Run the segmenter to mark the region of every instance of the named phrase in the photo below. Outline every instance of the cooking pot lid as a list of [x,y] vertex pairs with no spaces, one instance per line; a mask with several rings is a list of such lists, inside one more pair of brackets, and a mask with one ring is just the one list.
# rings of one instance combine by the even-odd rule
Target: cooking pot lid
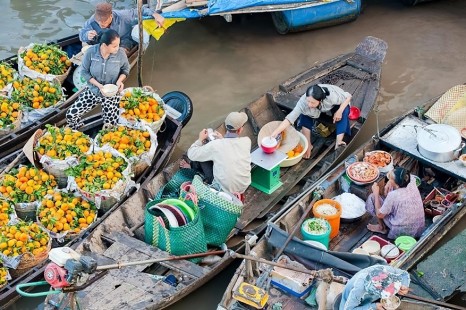
[[457,129],[449,125],[443,124],[432,124],[418,130],[417,137],[417,141],[420,147],[428,151],[436,153],[440,153],[452,151],[457,150],[461,143],[461,138],[460,134]]

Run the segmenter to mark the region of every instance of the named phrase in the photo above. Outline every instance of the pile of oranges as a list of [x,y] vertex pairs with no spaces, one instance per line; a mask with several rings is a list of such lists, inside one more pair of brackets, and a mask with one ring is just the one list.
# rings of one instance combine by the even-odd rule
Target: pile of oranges
[[120,108],[123,108],[125,110],[122,114],[123,117],[130,120],[143,120],[149,123],[159,121],[165,112],[161,104],[152,96],[148,94],[139,88],[135,88],[130,91],[126,91],[122,97],[120,101]]
[[66,170],[67,175],[74,176],[77,186],[82,190],[91,193],[95,193],[99,191],[112,189],[118,181],[124,178],[122,173],[126,169],[128,165],[124,158],[120,156],[114,156],[111,152],[99,150],[93,154],[81,156],[79,160],[79,164],[77,166],[71,167]]
[[56,105],[62,98],[61,84],[54,82],[50,82],[39,78],[33,79],[25,77],[21,80],[15,80],[13,83],[13,91],[10,98],[15,102],[19,102],[25,106],[37,109],[46,108]]
[[37,223],[20,221],[17,225],[10,225],[0,226],[0,252],[7,257],[14,257],[26,253],[31,253],[35,256],[39,255],[47,251],[47,247],[50,237]]
[[14,207],[10,201],[0,198],[0,226],[2,226],[7,225],[10,219],[10,213],[11,215],[14,211]]
[[35,149],[40,155],[46,155],[53,159],[63,160],[74,155],[79,156],[89,151],[91,144],[90,138],[82,132],[73,130],[67,127],[63,128],[64,127],[59,128],[51,125],[46,125],[47,131],[37,142]]
[[[8,272],[7,268],[4,267],[0,267],[0,288],[7,284],[7,278]],[[1,266],[1,263],[0,265]]]
[[8,84],[14,81],[14,74],[16,73],[16,69],[15,71],[10,64],[3,62],[1,63],[0,64],[0,90],[1,90]]
[[93,223],[96,217],[96,208],[94,204],[72,194],[55,191],[54,193],[43,200],[37,211],[38,220],[45,228],[54,233],[60,233],[64,232],[79,233]]
[[120,126],[100,131],[97,140],[98,146],[103,146],[104,144],[108,144],[118,151],[123,154],[128,158],[129,158],[141,155],[149,150],[151,146],[150,135],[149,131],[142,130],[125,127],[120,125]]
[[298,145],[292,150],[287,152],[288,158],[292,158],[297,156],[303,151],[303,147],[299,142]]
[[9,99],[5,97],[0,97],[0,128],[4,129],[12,127],[14,122],[17,121],[20,115],[20,104],[17,102],[12,101]]
[[67,72],[68,68],[71,66],[71,62],[68,57],[66,53],[60,47],[55,45],[39,44],[34,44],[32,47],[23,52],[20,56],[23,60],[25,65],[30,69],[43,74],[61,75]]
[[28,203],[41,200],[46,194],[52,192],[53,188],[57,186],[54,176],[47,174],[45,171],[32,167],[23,166],[18,169],[12,169],[7,175],[6,173],[0,183],[0,194],[4,197],[16,203]]

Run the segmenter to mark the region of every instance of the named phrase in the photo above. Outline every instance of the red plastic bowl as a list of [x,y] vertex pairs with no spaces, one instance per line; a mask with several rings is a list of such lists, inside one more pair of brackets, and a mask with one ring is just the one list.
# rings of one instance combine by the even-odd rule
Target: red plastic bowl
[[278,140],[277,142],[274,138],[272,142],[271,139],[273,138],[268,137],[264,137],[261,142],[261,147],[264,152],[269,154],[272,153],[277,149],[278,145]]
[[360,116],[360,109],[355,106],[351,106],[350,108],[349,119],[352,120],[357,120]]

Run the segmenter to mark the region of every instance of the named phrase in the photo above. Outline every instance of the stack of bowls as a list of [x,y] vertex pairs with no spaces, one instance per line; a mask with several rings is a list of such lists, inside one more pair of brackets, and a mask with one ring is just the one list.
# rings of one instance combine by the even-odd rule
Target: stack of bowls
[[183,226],[192,221],[195,217],[195,213],[193,209],[183,201],[178,199],[166,199],[150,207],[149,211],[155,216],[162,226],[168,229]]

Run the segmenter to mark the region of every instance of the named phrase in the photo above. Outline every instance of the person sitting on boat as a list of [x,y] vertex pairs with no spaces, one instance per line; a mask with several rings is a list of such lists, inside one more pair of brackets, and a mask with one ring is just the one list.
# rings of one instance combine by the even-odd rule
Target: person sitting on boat
[[351,133],[349,118],[350,107],[349,107],[352,95],[337,86],[326,84],[317,84],[309,87],[304,94],[300,97],[294,109],[286,116],[284,121],[279,126],[272,134],[274,138],[291,125],[299,118],[298,123],[298,127],[302,127],[301,131],[307,139],[309,146],[303,157],[307,159],[309,158],[313,147],[311,141],[311,131],[314,126],[315,120],[319,118],[322,112],[332,115],[336,128],[336,142],[335,149],[346,144],[343,140],[345,134],[350,135]]
[[102,94],[104,84],[113,84],[117,86],[120,93],[124,88],[123,82],[129,74],[130,67],[127,56],[123,49],[119,47],[120,42],[120,38],[118,34],[115,30],[109,29],[102,33],[100,40],[100,44],[90,47],[86,52],[82,61],[82,77],[87,80],[87,87],[79,96],[75,103],[71,105],[66,114],[68,126],[74,129],[79,129],[83,124],[81,120],[82,116],[93,109],[100,103],[102,104],[102,109],[104,124],[116,125],[119,115],[119,103],[120,97],[116,95],[112,97],[107,97]]
[[181,163],[181,168],[191,168],[197,170],[203,174],[207,183],[218,184],[222,190],[232,193],[236,193],[243,194],[251,182],[251,140],[247,137],[239,137],[248,118],[244,112],[231,112],[225,120],[226,133],[224,137],[217,133],[217,138],[205,144],[208,138],[208,133],[207,129],[203,129],[199,134],[199,139],[194,142],[188,150],[187,155],[192,164],[188,164],[184,159]]
[[380,194],[380,190],[377,183],[372,184],[372,193],[368,198],[366,202],[366,210],[378,219],[378,224],[368,224],[367,228],[371,231],[386,234],[388,231],[388,239],[394,239],[401,235],[408,235],[414,237],[418,237],[423,232],[425,223],[424,211],[422,199],[419,191],[417,187],[415,178],[404,168],[397,168],[388,173],[388,181],[384,189],[386,197],[382,198]]
[[339,307],[340,310],[365,309],[374,309],[381,310],[385,309],[379,300],[389,298],[395,294],[406,295],[409,291],[410,278],[408,272],[394,267],[382,265],[374,265],[359,271],[348,281],[342,293],[342,297]]
[[[103,29],[113,29],[119,33],[121,41],[120,45],[128,53],[137,43],[132,39],[131,35],[132,29],[137,23],[138,14],[137,9],[113,10],[111,3],[100,3],[96,5],[95,14],[88,19],[79,33],[80,40],[85,44],[93,45],[98,43],[98,38],[101,34]],[[164,22],[164,17],[157,11],[152,10],[146,6],[143,6],[142,15],[143,17],[152,16],[160,27],[162,27]]]

